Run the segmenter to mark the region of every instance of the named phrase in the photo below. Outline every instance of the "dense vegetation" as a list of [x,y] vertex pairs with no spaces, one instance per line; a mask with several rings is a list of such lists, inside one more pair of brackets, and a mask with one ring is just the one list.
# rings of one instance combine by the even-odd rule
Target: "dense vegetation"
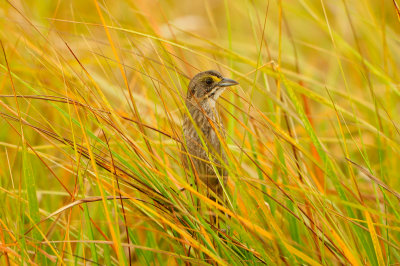
[[[400,163],[399,101],[400,97],[400,14],[395,0],[360,0],[180,1],[176,0],[160,1],[28,1],[12,0],[0,2],[0,200],[0,264],[135,264],[258,264],[393,265],[400,262]],[[183,168],[180,152],[182,115],[187,112],[184,103],[188,81],[195,73],[212,68],[240,82],[240,86],[231,87],[220,98],[218,107],[226,128],[227,140],[223,145],[228,158],[229,181],[224,191],[225,202],[210,201],[194,184],[192,171]],[[219,228],[209,225],[210,212],[219,214]],[[201,201],[204,208],[197,210],[197,201]]]

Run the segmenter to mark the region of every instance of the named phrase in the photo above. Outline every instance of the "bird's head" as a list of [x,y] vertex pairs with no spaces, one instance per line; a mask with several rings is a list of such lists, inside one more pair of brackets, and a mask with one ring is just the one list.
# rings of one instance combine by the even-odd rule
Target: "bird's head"
[[227,87],[239,84],[239,83],[231,79],[225,78],[218,72],[213,70],[208,71],[200,72],[192,78],[190,82],[188,87],[187,98],[190,102],[196,102],[202,104],[206,103],[215,104],[215,102],[225,89]]

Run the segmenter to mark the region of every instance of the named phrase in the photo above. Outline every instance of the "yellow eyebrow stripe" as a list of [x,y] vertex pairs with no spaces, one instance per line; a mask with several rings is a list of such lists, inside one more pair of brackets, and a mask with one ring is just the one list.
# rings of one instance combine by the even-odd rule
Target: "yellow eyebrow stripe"
[[215,82],[219,82],[223,79],[221,79],[215,76],[211,76]]
[[201,80],[205,80],[206,78],[210,78],[211,77],[215,82],[219,82],[223,79],[217,77],[213,75],[209,75],[205,77]]

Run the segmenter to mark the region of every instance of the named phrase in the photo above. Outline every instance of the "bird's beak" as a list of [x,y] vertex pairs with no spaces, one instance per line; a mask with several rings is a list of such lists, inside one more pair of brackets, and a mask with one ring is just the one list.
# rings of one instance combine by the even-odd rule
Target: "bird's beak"
[[220,87],[227,87],[239,84],[237,81],[231,79],[225,78],[221,78],[223,79],[219,82],[217,86]]

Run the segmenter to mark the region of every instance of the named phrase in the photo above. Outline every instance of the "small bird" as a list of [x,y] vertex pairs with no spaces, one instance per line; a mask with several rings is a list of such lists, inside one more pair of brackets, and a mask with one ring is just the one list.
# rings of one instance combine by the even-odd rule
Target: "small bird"
[[[211,189],[218,197],[222,197],[222,187],[218,179],[217,174],[214,169],[216,168],[225,185],[227,180],[227,172],[224,166],[226,165],[226,156],[221,145],[220,139],[224,139],[225,135],[224,128],[215,107],[216,102],[227,86],[237,85],[239,83],[231,79],[225,78],[218,72],[210,69],[209,71],[201,72],[194,76],[191,80],[188,87],[185,103],[190,115],[185,113],[183,124],[183,134],[187,149],[187,154],[183,146],[182,151],[188,155],[183,159],[186,169],[194,170],[201,182],[205,184],[207,189],[207,196],[214,200],[210,192]],[[196,182],[200,181],[196,179]]]

